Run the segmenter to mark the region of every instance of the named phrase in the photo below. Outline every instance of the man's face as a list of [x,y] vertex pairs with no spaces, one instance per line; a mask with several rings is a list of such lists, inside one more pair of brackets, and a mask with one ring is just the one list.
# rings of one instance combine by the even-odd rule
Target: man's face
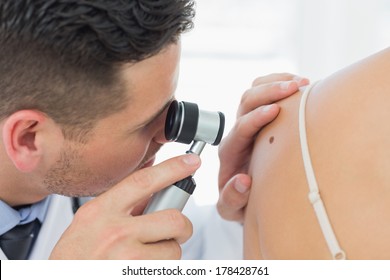
[[167,109],[174,96],[174,92],[176,88],[179,70],[180,44],[172,44],[159,54],[135,64],[125,67],[122,74],[128,93],[127,108],[99,121],[93,130],[89,141],[85,144],[66,141],[60,157],[45,176],[44,187],[52,193],[74,196],[93,196],[101,193],[120,181],[134,171],[153,163],[154,155],[165,141],[164,132],[164,126]]

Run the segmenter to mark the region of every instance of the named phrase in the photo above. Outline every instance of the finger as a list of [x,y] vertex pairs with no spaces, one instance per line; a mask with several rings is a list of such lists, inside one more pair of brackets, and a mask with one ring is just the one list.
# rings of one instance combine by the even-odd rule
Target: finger
[[177,260],[181,258],[182,250],[179,243],[173,239],[168,240],[163,240],[158,242],[146,244],[142,243],[127,242],[123,242],[114,249],[110,248],[107,256],[102,257],[101,259],[138,260],[169,260],[173,259]]
[[111,189],[97,198],[107,204],[106,207],[109,207],[110,211],[123,211],[129,215],[134,206],[154,193],[194,173],[200,165],[200,156],[193,154],[187,154],[170,159],[169,159],[157,165],[139,170],[130,175]]
[[279,105],[275,104],[268,105],[262,106],[253,110],[246,114],[236,121],[235,125],[231,131],[232,135],[233,135],[234,141],[242,139],[246,142],[249,138],[252,142],[254,140],[253,137],[266,125],[276,118],[280,110]]
[[272,104],[258,108],[238,119],[229,133],[223,140],[219,146],[218,152],[221,164],[220,168],[219,185],[220,188],[225,185],[232,175],[236,174],[248,160],[250,150],[257,134],[263,127],[276,118],[281,108],[276,104]]
[[186,241],[191,237],[193,230],[192,224],[189,219],[185,216],[179,211],[175,209],[166,210],[160,211],[137,217],[134,217],[135,221],[139,223],[140,226],[136,229],[139,237],[139,241],[143,243],[151,243],[158,242],[162,240],[175,239],[180,245]]
[[143,214],[144,211],[147,205],[150,200],[151,197],[148,197],[148,198],[141,201],[135,206],[134,207],[131,212],[131,216],[137,216]]
[[274,73],[264,76],[258,77],[253,81],[252,86],[255,86],[263,84],[275,82],[280,81],[285,81],[294,80],[298,82],[299,84],[303,82],[304,83],[308,82],[308,79],[299,76],[294,74],[288,73]]
[[137,258],[137,259],[162,260],[177,260],[181,259],[182,254],[182,250],[180,245],[179,244],[176,240],[170,239],[172,240],[165,240],[154,243],[147,244],[145,245],[147,250],[145,250],[143,255],[141,258]]
[[227,183],[221,191],[217,205],[218,212],[224,219],[238,221],[243,223],[244,217],[244,210],[248,202],[251,184],[251,178],[247,175],[243,174],[239,174],[231,178]]
[[281,108],[276,104],[272,104],[264,106],[258,108],[245,115],[237,120],[233,127],[225,138],[224,138],[219,147],[219,153],[220,157],[222,157],[230,155],[234,155],[238,152],[248,147],[248,143],[252,143],[256,135],[263,127],[276,118]]
[[264,105],[270,104],[276,102],[285,98],[291,95],[299,90],[299,87],[304,85],[297,82],[293,80],[287,81],[279,81],[270,83],[262,84],[255,86],[247,90],[243,95],[241,99],[240,105],[237,112],[237,117],[244,115],[258,107]]

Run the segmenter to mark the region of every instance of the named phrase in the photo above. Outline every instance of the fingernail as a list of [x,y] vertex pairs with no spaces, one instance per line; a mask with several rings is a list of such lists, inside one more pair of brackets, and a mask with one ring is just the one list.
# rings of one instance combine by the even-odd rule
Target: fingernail
[[263,112],[267,112],[270,111],[274,104],[269,104],[271,105],[262,106],[261,109]]
[[188,165],[198,165],[200,161],[200,159],[198,155],[192,154],[188,154],[183,157],[183,162]]
[[280,88],[285,91],[288,90],[288,89],[293,82],[294,81],[284,81],[286,82],[281,82],[280,84]]
[[307,84],[309,81],[307,78],[304,78],[299,76],[295,76],[293,79],[294,82],[295,80],[298,84],[299,85]]
[[245,193],[249,190],[249,186],[245,185],[241,182],[238,180],[237,179],[234,186],[236,190],[240,193],[244,194]]

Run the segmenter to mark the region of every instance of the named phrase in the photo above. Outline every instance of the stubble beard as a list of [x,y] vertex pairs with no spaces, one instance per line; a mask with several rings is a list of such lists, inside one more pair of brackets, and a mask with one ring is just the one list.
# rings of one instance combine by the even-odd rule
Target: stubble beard
[[84,165],[80,153],[80,149],[72,146],[73,145],[67,145],[62,151],[59,159],[49,170],[44,179],[44,186],[50,193],[73,197],[97,196],[106,190],[115,183],[111,179],[106,177],[102,174],[99,174],[99,177],[90,169]]

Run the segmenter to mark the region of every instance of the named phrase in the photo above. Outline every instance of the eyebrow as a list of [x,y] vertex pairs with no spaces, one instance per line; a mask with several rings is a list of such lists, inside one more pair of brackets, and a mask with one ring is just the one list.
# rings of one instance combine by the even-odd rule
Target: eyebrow
[[172,101],[176,98],[172,97],[163,105],[159,111],[145,121],[135,127],[135,130],[140,128],[146,126],[156,119],[157,117],[161,115],[172,102]]

